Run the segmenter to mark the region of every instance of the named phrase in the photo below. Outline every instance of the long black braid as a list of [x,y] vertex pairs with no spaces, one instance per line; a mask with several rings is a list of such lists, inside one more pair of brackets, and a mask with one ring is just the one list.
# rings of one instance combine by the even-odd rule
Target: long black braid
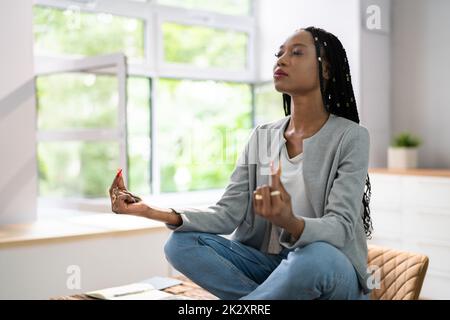
[[[324,105],[327,111],[338,116],[346,118],[359,124],[360,122],[350,74],[350,69],[346,52],[342,44],[338,38],[332,34],[322,29],[313,27],[309,27],[304,29],[312,34],[314,41],[318,58],[320,86]],[[364,194],[362,201],[364,207],[363,222],[365,232],[367,237],[370,239],[373,229],[369,205],[371,194],[371,187],[369,175],[367,175]],[[286,116],[291,114],[291,97],[287,94],[283,94],[283,105]],[[330,76],[328,80],[323,77],[323,69],[322,65],[325,61],[329,64]]]

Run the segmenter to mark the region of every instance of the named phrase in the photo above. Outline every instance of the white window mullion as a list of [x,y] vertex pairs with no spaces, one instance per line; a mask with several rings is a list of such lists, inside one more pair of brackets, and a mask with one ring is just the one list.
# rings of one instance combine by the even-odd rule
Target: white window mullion
[[127,74],[126,57],[122,55],[118,60],[116,65],[117,69],[117,73],[116,74],[118,82],[118,129],[120,137],[119,140],[119,147],[120,151],[119,156],[119,162],[124,174],[125,179],[128,179],[128,162],[127,131]]
[[152,157],[151,162],[152,189],[152,193],[156,195],[160,194],[160,167],[161,169],[159,153],[157,148],[158,134],[158,129],[157,125],[159,116],[158,107],[158,98],[157,94],[158,90],[157,87],[159,84],[156,78],[152,80],[151,93],[151,99],[152,103],[151,112],[151,125],[150,129],[151,135],[151,153]]

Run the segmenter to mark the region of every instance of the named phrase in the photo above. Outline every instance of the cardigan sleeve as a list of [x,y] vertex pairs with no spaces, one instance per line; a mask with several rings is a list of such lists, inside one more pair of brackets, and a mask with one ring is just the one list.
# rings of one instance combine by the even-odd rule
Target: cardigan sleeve
[[230,178],[230,181],[221,198],[217,203],[206,208],[171,208],[182,217],[182,224],[178,227],[170,224],[166,224],[168,228],[177,231],[189,231],[206,232],[216,234],[231,234],[243,220],[247,211],[249,204],[249,173],[248,169],[249,155],[250,150],[256,145],[256,134],[258,126],[252,132],[246,145],[238,160],[235,168]]
[[338,248],[342,248],[355,237],[355,231],[358,219],[362,219],[361,214],[361,210],[369,159],[370,139],[369,134],[367,129],[361,126],[356,126],[349,129],[344,135],[339,157],[339,163],[336,176],[333,182],[324,210],[324,215],[319,218],[303,218],[305,222],[305,226],[302,234],[298,240],[294,243],[291,241],[290,236],[284,229],[280,236],[280,241],[282,245],[288,248],[302,247],[311,243],[319,241],[327,242]]

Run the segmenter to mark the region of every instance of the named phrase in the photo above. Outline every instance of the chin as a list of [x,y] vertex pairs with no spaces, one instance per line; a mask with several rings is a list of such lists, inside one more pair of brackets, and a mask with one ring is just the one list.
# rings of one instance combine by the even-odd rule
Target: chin
[[278,83],[278,85],[275,81],[274,86],[275,90],[278,92],[283,93],[287,93],[287,91],[285,87]]

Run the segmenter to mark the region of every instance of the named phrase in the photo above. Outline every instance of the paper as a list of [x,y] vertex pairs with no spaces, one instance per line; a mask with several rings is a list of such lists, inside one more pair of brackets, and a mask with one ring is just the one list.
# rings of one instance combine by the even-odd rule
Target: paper
[[146,283],[152,285],[156,289],[161,290],[177,285],[182,284],[182,281],[177,279],[166,277],[156,276],[151,278],[150,278],[143,281],[140,283]]
[[94,291],[86,293],[88,296],[100,299],[111,300],[155,300],[163,298],[171,295],[171,294],[155,289],[151,284],[145,283],[135,283],[133,284],[110,288]]
[[85,294],[91,297],[106,300],[190,300],[191,298],[184,296],[180,295],[176,295],[156,289],[153,285],[147,282],[143,282],[122,286],[109,288],[88,292]]

